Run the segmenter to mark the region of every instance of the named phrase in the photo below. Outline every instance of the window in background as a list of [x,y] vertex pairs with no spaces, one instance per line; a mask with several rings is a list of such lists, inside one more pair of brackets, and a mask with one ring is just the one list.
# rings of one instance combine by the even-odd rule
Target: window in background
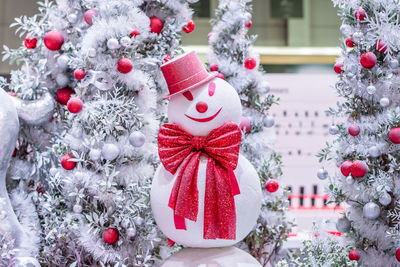
[[210,1],[212,0],[201,0],[196,3],[190,4],[190,7],[193,8],[194,12],[194,17],[197,18],[210,18],[211,16],[211,6]]

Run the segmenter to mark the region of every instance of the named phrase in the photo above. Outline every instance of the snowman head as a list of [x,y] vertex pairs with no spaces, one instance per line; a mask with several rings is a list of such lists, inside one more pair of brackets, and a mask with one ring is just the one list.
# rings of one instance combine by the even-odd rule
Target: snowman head
[[208,73],[200,61],[196,53],[192,51],[162,65],[161,68],[169,90],[169,94],[164,98],[169,98],[168,112],[169,122],[177,124],[193,136],[206,136],[211,131],[219,127],[228,122],[240,123],[242,112],[241,102],[237,93],[234,88],[222,79],[216,78],[216,74],[212,74]]

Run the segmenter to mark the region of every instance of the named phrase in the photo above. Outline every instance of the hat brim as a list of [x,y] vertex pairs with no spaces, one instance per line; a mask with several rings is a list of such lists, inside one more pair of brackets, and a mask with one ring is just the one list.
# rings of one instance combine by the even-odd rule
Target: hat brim
[[181,94],[188,91],[200,86],[208,82],[217,77],[218,73],[219,72],[212,72],[214,73],[209,73],[209,76],[201,81],[182,90],[173,94],[168,94],[163,97],[163,100],[168,99],[176,95]]

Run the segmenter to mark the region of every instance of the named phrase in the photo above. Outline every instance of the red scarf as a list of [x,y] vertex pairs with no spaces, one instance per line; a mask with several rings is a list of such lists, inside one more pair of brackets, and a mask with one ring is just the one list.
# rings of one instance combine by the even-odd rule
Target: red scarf
[[206,181],[204,205],[204,226],[203,239],[236,239],[236,214],[234,196],[240,194],[239,186],[233,171],[237,168],[241,138],[241,131],[235,123],[230,122],[210,132],[207,137],[194,137],[182,129],[176,124],[164,124],[161,128],[158,135],[158,150],[161,161],[166,170],[174,175],[180,167],[179,172],[171,192],[168,206],[174,210],[174,220],[176,229],[186,230],[185,218],[193,221],[197,220],[199,201],[197,183],[198,168],[201,154],[208,157],[206,173]]

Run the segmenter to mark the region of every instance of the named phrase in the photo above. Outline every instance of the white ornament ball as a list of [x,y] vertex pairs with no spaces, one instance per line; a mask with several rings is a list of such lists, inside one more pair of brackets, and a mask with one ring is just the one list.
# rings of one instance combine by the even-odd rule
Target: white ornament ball
[[68,67],[69,60],[70,60],[68,56],[66,55],[61,55],[61,56],[57,58],[57,65],[59,69],[63,71],[67,69]]
[[339,133],[339,129],[337,125],[331,125],[329,129],[329,133],[332,135],[335,135]]
[[67,19],[70,23],[75,24],[78,20],[78,16],[74,13],[70,14],[69,14],[67,18]]
[[263,125],[268,128],[272,128],[270,127],[274,126],[275,122],[274,118],[272,116],[268,115],[266,115],[263,120]]
[[134,218],[134,221],[135,225],[140,226],[144,223],[144,219],[141,217],[138,216]]
[[346,177],[346,183],[350,185],[351,185],[355,183],[355,179],[351,176],[347,176],[349,177]]
[[346,233],[350,231],[351,227],[351,222],[345,217],[341,218],[339,218],[336,224],[336,228],[339,232],[344,233]]
[[353,41],[358,42],[362,39],[363,35],[363,33],[359,31],[358,31],[356,32],[355,32],[352,36]]
[[377,146],[373,146],[369,148],[368,152],[371,157],[376,157],[380,156],[381,153],[378,147]]
[[112,161],[113,160],[117,158],[120,152],[120,150],[117,145],[110,143],[109,144],[105,144],[102,149],[102,151],[101,153],[104,159]]
[[372,202],[368,202],[363,208],[363,213],[364,217],[365,217],[372,220],[378,218],[380,214],[381,210],[379,206],[376,203]]
[[367,93],[371,95],[375,94],[376,91],[376,87],[372,85],[369,85],[366,89]]
[[69,77],[62,73],[58,73],[60,74],[57,74],[56,78],[56,82],[59,87],[66,87],[69,83]]
[[399,66],[399,61],[396,59],[392,59],[389,63],[390,68],[395,69],[397,69]]
[[388,107],[390,103],[390,102],[389,98],[385,97],[384,97],[380,99],[380,105],[383,107]]
[[132,227],[130,228],[128,228],[126,233],[129,238],[132,238],[136,236],[136,229]]
[[135,131],[130,134],[129,139],[130,144],[135,147],[142,147],[144,144],[146,140],[146,139],[145,135],[141,132],[139,131]]
[[118,40],[114,38],[112,38],[108,40],[107,43],[107,47],[112,50],[118,49],[120,46]]
[[351,26],[346,24],[342,24],[340,27],[340,30],[343,35],[347,36],[351,35],[352,31],[352,27]]
[[96,161],[100,159],[101,155],[101,151],[98,149],[92,149],[89,153],[89,157],[92,161]]
[[380,196],[379,200],[380,204],[383,204],[381,205],[385,206],[389,205],[392,201],[392,197],[386,192]]
[[83,213],[82,212],[83,209],[81,205],[77,204],[76,203],[73,207],[73,212],[77,214]]
[[92,58],[96,57],[97,53],[96,49],[92,48],[89,48],[88,51],[88,57]]
[[323,168],[322,168],[320,169],[319,169],[317,173],[317,177],[322,180],[324,180],[328,178],[328,174],[329,175],[327,170]]
[[126,36],[124,37],[122,37],[120,41],[120,43],[123,45],[121,46],[128,47],[132,42],[131,38],[130,38]]

